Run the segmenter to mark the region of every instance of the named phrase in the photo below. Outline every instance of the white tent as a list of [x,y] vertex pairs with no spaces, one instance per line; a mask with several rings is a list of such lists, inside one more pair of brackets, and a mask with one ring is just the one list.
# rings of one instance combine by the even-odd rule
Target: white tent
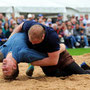
[[9,13],[13,12],[18,13],[47,13],[45,14],[52,13],[50,14],[55,13],[57,14],[58,13],[70,14],[68,13],[73,14],[80,13],[78,14],[83,13],[90,13],[90,7],[89,3],[90,5],[90,0],[0,0],[0,12],[5,13]]
[[[70,7],[78,10],[82,12],[86,12],[89,11],[90,5],[90,0],[0,0],[0,8],[1,6],[0,11],[5,12],[5,11],[8,12],[12,12],[11,7],[14,7],[15,9],[15,11],[20,12],[40,12],[51,13],[56,12],[54,13],[61,12],[66,12],[66,7]],[[3,10],[2,7],[5,8],[5,7],[7,8]]]
[[2,1],[0,1],[0,12],[3,13],[12,13],[12,7],[8,4]]
[[[15,11],[20,12],[25,12],[38,13],[61,13],[59,12],[64,13],[66,12],[66,8],[63,6],[61,6],[57,4],[52,2],[53,1],[45,0],[46,1],[42,0],[43,1],[39,0],[36,2],[34,1],[36,0],[34,0],[30,2],[30,0],[26,0],[26,2],[23,1],[25,0],[22,0],[22,3],[24,4],[20,4],[20,6],[18,1],[18,5],[15,6]],[[30,3],[27,3],[28,2]],[[26,6],[25,7],[25,5],[26,5]]]
[[14,11],[16,12],[20,12],[25,13],[25,12],[30,13],[28,12],[35,13],[61,13],[59,12],[64,13],[66,12],[66,8],[64,6],[60,5],[59,5],[55,3],[50,0],[44,0],[46,1],[42,0],[6,0],[8,1],[4,0],[0,0],[1,3],[1,1],[5,3],[6,3],[10,6],[13,6],[14,7]]

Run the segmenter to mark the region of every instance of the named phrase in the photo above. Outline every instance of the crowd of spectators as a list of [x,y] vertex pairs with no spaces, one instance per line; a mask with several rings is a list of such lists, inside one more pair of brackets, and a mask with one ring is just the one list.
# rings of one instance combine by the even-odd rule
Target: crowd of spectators
[[0,13],[0,45],[1,45],[6,42],[8,38],[13,31],[15,27],[23,22],[25,22],[27,20],[33,20],[40,23],[45,25],[54,29],[58,35],[60,39],[60,42],[65,44],[67,48],[74,48],[81,47],[88,48],[90,44],[90,20],[88,15],[87,13],[84,17],[83,15],[77,16],[74,15],[70,17],[70,18],[65,21],[63,19],[63,15],[59,14],[57,16],[55,21],[54,19],[54,22],[52,18],[47,18],[45,17],[41,14],[38,15],[38,17],[35,17],[35,14],[28,14],[26,19],[24,16],[25,15],[20,15],[19,17],[15,17],[14,13],[11,14],[11,18],[8,18],[2,15],[4,14]]

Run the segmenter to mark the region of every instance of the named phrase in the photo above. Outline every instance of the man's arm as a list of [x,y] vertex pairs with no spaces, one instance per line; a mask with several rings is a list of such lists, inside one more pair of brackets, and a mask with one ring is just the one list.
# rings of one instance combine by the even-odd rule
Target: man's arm
[[22,23],[16,27],[9,37],[9,38],[16,33],[20,32],[22,30],[22,26],[24,22]]
[[50,53],[48,53],[48,57],[41,60],[32,62],[31,64],[37,66],[48,66],[57,65],[60,55],[60,52],[61,54],[64,50],[65,52],[65,45],[64,44],[60,44],[60,49],[61,50]]

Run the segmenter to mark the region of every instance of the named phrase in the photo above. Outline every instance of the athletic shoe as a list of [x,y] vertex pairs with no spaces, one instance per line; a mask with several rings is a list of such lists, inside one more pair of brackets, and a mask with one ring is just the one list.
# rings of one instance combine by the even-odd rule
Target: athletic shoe
[[85,46],[84,48],[89,48],[89,46]]
[[26,72],[26,75],[31,77],[33,75],[34,67],[34,66],[29,63],[28,66],[28,68]]
[[76,46],[80,46],[80,43],[76,42]]
[[84,61],[81,65],[81,69],[82,68],[85,70],[90,70],[90,65],[85,62]]
[[75,47],[71,47],[74,49],[75,49]]

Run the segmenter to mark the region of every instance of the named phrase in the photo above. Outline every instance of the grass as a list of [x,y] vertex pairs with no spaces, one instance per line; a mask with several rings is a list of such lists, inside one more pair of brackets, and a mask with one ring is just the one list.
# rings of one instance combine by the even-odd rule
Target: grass
[[73,55],[82,55],[88,53],[90,53],[90,48],[78,48],[74,49],[67,49],[70,54]]

